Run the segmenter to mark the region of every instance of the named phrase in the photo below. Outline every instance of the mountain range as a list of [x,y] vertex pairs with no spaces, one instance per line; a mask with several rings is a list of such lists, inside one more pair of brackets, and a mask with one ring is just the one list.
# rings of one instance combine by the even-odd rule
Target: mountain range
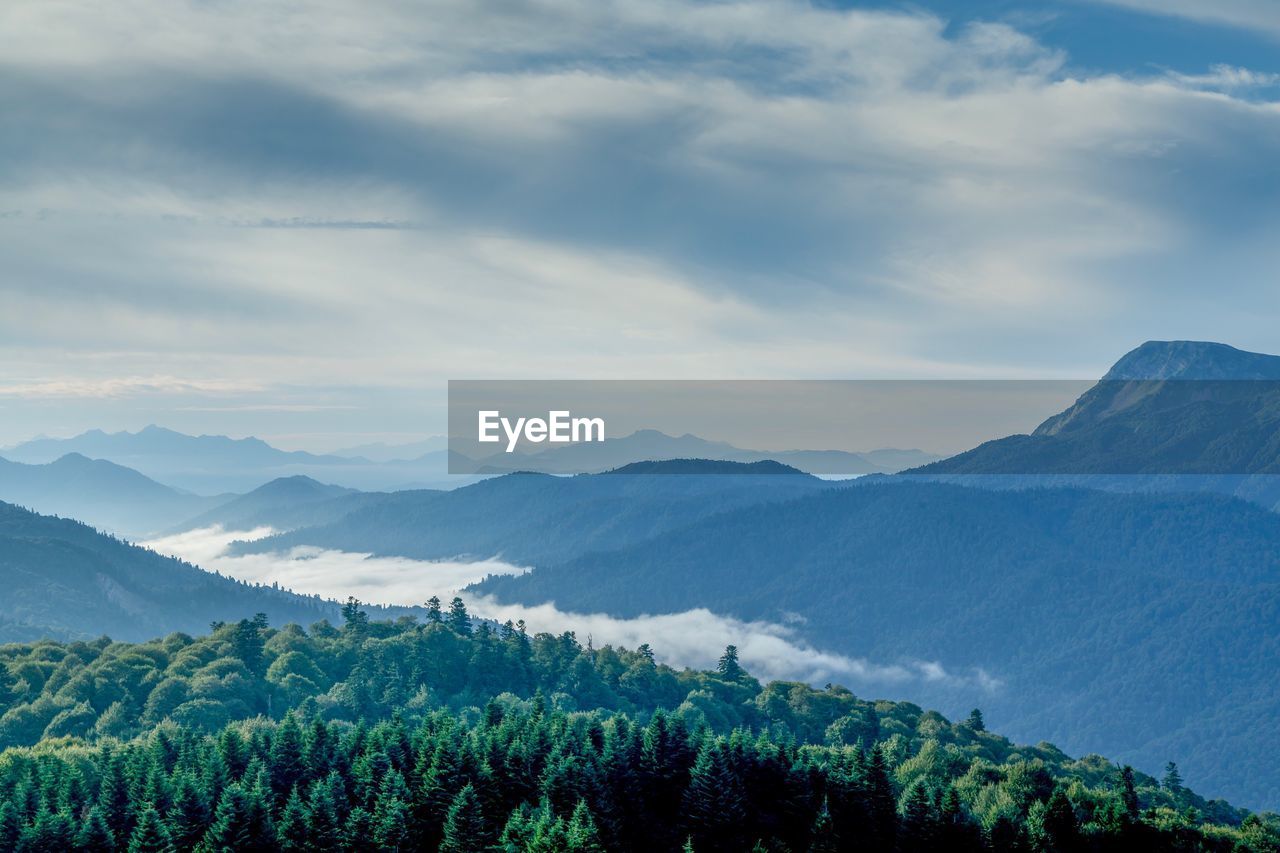
[[[496,556],[534,569],[522,577],[492,577],[475,588],[504,601],[627,617],[702,608],[747,620],[785,621],[796,636],[820,649],[883,663],[924,661],[931,678],[902,684],[900,691],[958,713],[979,704],[992,721],[1022,740],[1048,738],[1075,752],[1105,751],[1151,771],[1174,758],[1197,786],[1251,806],[1280,806],[1280,777],[1269,758],[1279,750],[1280,691],[1273,676],[1280,657],[1280,518],[1263,497],[1275,459],[1272,400],[1268,388],[1280,359],[1194,342],[1149,342],[1121,359],[1103,380],[1028,436],[1007,437],[905,474],[832,483],[774,461],[662,459],[573,477],[526,473],[495,476],[452,491],[413,490],[361,496],[305,479],[285,480],[197,515],[202,522],[253,527],[272,517],[290,532],[237,546],[241,553],[304,545],[424,559]],[[1243,459],[1252,503],[1223,494],[1225,480],[1203,471]],[[70,601],[89,601],[99,587],[92,572],[83,571],[64,595]],[[1060,465],[1038,479],[1018,473],[1049,459]],[[20,547],[35,570],[38,536],[27,536]],[[1082,476],[1110,491],[1061,485]],[[1198,476],[1211,486],[1192,489],[1180,478]],[[1218,396],[1195,390],[1235,382]],[[42,624],[23,609],[23,625]],[[87,606],[85,625],[101,618]],[[638,442],[670,439],[640,434]]]
[[416,458],[376,462],[365,458],[281,450],[255,437],[235,439],[219,435],[192,436],[153,425],[135,432],[90,430],[67,439],[40,438],[6,449],[2,455],[9,460],[31,464],[49,463],[71,452],[129,467],[168,486],[204,495],[245,492],[278,478],[301,475],[351,488],[377,490],[428,486],[452,487],[468,480],[448,477],[445,451],[433,451]]
[[617,469],[638,461],[696,459],[750,463],[768,460],[782,463],[806,472],[825,475],[856,476],[880,473],[890,473],[927,464],[942,457],[916,449],[881,449],[855,453],[835,450],[801,450],[767,451],[744,449],[722,441],[712,441],[687,433],[676,437],[654,429],[642,429],[621,437],[548,449],[535,453],[497,453],[471,461],[459,460],[467,471],[484,474],[509,473],[523,471],[557,474],[596,473]]
[[562,477],[533,473],[508,474],[449,492],[407,491],[390,494],[335,521],[235,545],[236,553],[258,553],[305,545],[421,559],[484,558],[497,556],[520,565],[557,562],[590,551],[639,541],[729,509],[761,503],[783,501],[833,487],[830,483],[776,462],[734,463],[706,460],[673,460],[653,463],[637,463],[603,474]]

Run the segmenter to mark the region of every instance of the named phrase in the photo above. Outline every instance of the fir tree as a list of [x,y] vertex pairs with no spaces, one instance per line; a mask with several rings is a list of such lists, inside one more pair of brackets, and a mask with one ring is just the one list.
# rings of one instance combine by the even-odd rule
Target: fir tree
[[311,849],[308,832],[310,817],[296,787],[291,792],[276,824],[276,833],[280,849],[286,853],[294,851],[306,851]]
[[446,623],[448,627],[456,633],[468,636],[471,632],[471,620],[464,603],[460,597],[453,597],[451,603]]
[[575,808],[566,829],[566,845],[568,850],[574,853],[604,853],[604,848],[601,842],[595,820],[585,800],[580,800]]
[[135,830],[131,836],[128,847],[129,853],[174,853],[175,849],[169,832],[156,809],[149,806],[140,813]]
[[482,853],[487,849],[485,824],[479,798],[471,784],[466,784],[459,793],[448,811],[440,853]]
[[[113,853],[116,849],[115,841],[111,833],[110,828],[99,807],[95,805],[91,807],[82,824],[76,838],[76,850],[85,853]],[[5,845],[3,837],[0,837],[0,850],[13,849]],[[0,811],[5,806],[0,805]]]
[[724,679],[735,681],[740,679],[745,674],[739,662],[737,645],[727,645],[718,662],[717,671]]

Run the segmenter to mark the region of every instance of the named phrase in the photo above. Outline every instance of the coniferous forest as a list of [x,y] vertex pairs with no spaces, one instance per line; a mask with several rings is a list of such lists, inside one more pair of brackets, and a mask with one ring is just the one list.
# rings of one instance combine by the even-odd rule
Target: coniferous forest
[[470,619],[462,602],[430,602],[425,621],[374,622],[354,599],[343,610],[343,624],[271,627],[263,617],[213,625],[207,637],[176,634],[148,643],[44,642],[0,648],[0,851],[84,850],[807,851],[846,850],[899,851],[1280,850],[1280,817],[1248,813],[1189,791],[1171,764],[1159,780],[1093,755],[1074,760],[1047,743],[1022,747],[986,730],[979,709],[958,723],[909,703],[865,700],[840,687],[756,681],[728,647],[713,671],[677,671],[656,661],[648,646],[629,651]]

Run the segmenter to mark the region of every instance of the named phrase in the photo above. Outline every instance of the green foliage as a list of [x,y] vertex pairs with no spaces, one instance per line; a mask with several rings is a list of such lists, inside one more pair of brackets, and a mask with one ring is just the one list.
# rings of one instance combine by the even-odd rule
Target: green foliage
[[[0,850],[319,850],[577,851],[738,850],[1189,850],[1280,850],[1280,820],[1210,805],[1179,784],[1176,794],[1150,778],[1092,756],[1075,762],[1047,744],[1031,748],[907,703],[862,700],[843,688],[759,682],[733,667],[679,672],[655,663],[651,652],[582,647],[571,635],[528,635],[517,627],[476,623],[464,634],[442,621],[367,622],[358,632],[270,627],[255,619],[223,625],[207,637],[131,645],[41,644],[3,648],[5,671],[25,673],[17,702],[47,701],[86,674],[93,687],[74,701],[122,715],[140,734],[125,740],[97,734],[97,728],[0,752]],[[202,696],[234,720],[219,727],[185,722],[145,720],[153,691]],[[280,660],[291,672],[321,674],[317,692],[292,699],[268,675]],[[189,681],[189,694],[172,691],[175,678]]]

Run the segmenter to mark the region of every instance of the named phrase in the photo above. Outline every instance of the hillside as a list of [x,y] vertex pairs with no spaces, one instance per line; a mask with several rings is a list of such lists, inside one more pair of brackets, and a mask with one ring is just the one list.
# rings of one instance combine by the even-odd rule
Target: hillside
[[355,510],[384,498],[383,493],[366,493],[338,486],[324,484],[305,476],[298,475],[271,481],[244,495],[238,496],[208,511],[183,520],[181,524],[173,525],[173,530],[187,530],[217,525],[232,531],[246,531],[265,526],[280,530],[286,530],[334,521]]
[[[842,487],[785,503],[749,507],[702,519],[654,538],[606,553],[593,553],[519,577],[492,577],[477,590],[529,605],[553,600],[562,610],[623,616],[677,612],[699,607],[746,619],[791,621],[814,646],[884,663],[906,660],[939,661],[950,676],[911,686],[912,695],[951,710],[983,703],[993,720],[1018,737],[1047,737],[1074,751],[1105,751],[1151,769],[1174,757],[1198,785],[1250,804],[1280,806],[1280,783],[1270,756],[1280,749],[1280,738],[1271,722],[1280,712],[1280,689],[1273,676],[1280,649],[1275,627],[1280,607],[1280,517],[1243,502],[1214,495],[1133,495],[1062,489],[1003,492],[927,483],[877,483]],[[969,675],[977,666],[1004,684],[991,692]]]
[[230,496],[206,497],[189,494],[159,483],[134,470],[100,459],[90,459],[78,453],[69,453],[45,464],[26,464],[0,459],[0,500],[27,507],[40,512],[75,518],[131,538],[139,539],[166,529],[188,517],[204,512],[226,501]]
[[[1121,358],[1105,377],[1081,396],[1074,405],[1044,421],[1033,433],[994,440],[961,454],[913,469],[911,474],[1056,475],[1134,475],[1194,478],[1216,489],[1226,477],[1234,489],[1241,486],[1245,475],[1280,474],[1280,357],[1243,352],[1224,345],[1195,342],[1148,342]],[[1183,483],[1196,488],[1197,480],[1184,479]]]
[[196,632],[206,629],[212,621],[236,618],[245,613],[262,612],[279,621],[311,621],[337,612],[334,604],[269,588],[254,587],[203,571],[191,565],[118,540],[75,521],[40,515],[0,502],[0,625],[0,642],[48,637],[85,639],[107,635],[120,639],[141,639],[175,631]]
[[987,730],[979,710],[956,722],[911,703],[864,699],[841,687],[759,682],[741,668],[730,646],[714,671],[677,671],[656,662],[652,649],[586,648],[571,635],[527,635],[521,627],[474,625],[457,602],[448,613],[431,613],[424,624],[372,622],[357,608],[346,609],[344,626],[282,627],[242,619],[200,639],[178,635],[138,645],[103,642],[0,647],[0,745],[12,747],[0,755],[0,849],[156,849],[544,851],[826,851],[1208,850],[1273,851],[1280,848],[1280,821],[1197,796],[1170,767],[1161,781],[1094,755],[1073,759],[1048,742],[1024,747]]
[[567,477],[525,473],[505,475],[448,492],[409,491],[393,493],[334,522],[240,545],[241,553],[269,551],[304,545],[423,559],[443,559],[464,556],[486,558],[498,555],[511,562],[525,565],[559,561],[590,551],[640,541],[726,509],[789,499],[830,488],[830,484],[777,463],[741,463],[676,460],[659,463],[639,463],[602,474]]

